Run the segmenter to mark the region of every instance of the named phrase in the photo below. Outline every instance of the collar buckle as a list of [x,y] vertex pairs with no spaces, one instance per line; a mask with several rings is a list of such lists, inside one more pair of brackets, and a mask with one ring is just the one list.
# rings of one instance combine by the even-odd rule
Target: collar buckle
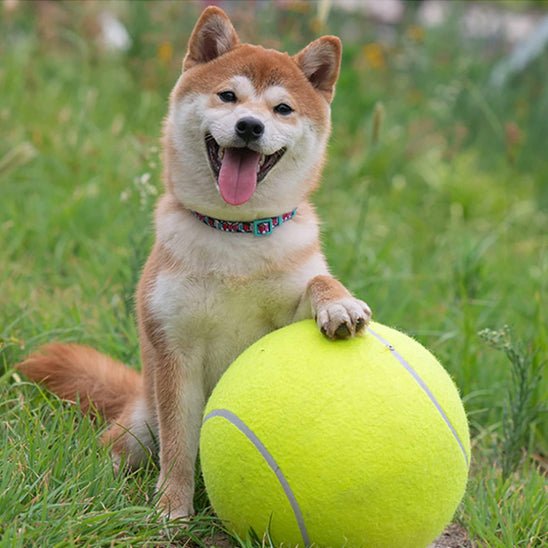
[[274,227],[275,227],[273,218],[264,218],[262,219],[257,219],[251,222],[253,233],[256,236],[265,236],[270,235],[273,231]]

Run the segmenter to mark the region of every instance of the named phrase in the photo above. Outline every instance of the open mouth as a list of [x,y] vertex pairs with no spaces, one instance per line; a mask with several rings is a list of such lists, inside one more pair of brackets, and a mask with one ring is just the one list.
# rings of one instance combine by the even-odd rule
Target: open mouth
[[209,161],[218,183],[221,196],[226,202],[232,205],[240,205],[248,201],[255,191],[257,184],[263,180],[285,153],[286,148],[282,148],[270,155],[265,155],[245,147],[237,148],[231,147],[221,148],[211,135],[207,133],[205,140]]

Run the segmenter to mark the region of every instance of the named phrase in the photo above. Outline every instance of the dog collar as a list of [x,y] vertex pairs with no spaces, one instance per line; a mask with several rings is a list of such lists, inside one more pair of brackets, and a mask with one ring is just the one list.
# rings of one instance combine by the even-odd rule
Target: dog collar
[[297,207],[290,212],[278,216],[258,219],[251,221],[230,221],[213,218],[199,213],[195,211],[190,211],[198,220],[211,227],[224,232],[237,233],[251,233],[256,236],[266,236],[272,233],[274,229],[280,226],[287,221],[291,220],[296,215]]

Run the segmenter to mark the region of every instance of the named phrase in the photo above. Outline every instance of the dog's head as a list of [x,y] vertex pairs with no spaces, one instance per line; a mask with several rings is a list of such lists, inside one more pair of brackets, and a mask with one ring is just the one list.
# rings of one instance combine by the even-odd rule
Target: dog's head
[[227,15],[220,8],[210,7],[203,12],[192,33],[183,65],[183,72],[171,94],[169,115],[166,120],[165,131],[167,186],[184,206],[208,215],[224,218],[241,219],[280,214],[297,206],[314,187],[319,177],[330,127],[330,105],[339,71],[341,52],[340,40],[332,36],[324,36],[314,41],[294,57],[277,51],[241,43]]

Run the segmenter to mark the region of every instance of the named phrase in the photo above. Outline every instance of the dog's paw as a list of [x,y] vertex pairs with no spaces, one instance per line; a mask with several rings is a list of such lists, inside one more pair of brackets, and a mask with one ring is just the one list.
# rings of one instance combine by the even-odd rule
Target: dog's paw
[[192,499],[182,496],[180,491],[176,489],[168,487],[162,493],[158,501],[158,505],[164,517],[170,520],[185,518],[188,519],[194,514]]
[[176,519],[188,520],[195,514],[194,510],[193,505],[181,505],[177,506],[172,504],[169,499],[165,500],[163,496],[159,502],[159,508],[160,506],[162,516],[170,520],[178,520]]
[[336,301],[329,302],[319,307],[316,313],[316,322],[322,333],[331,339],[346,339],[352,337],[364,329],[371,319],[371,311],[368,305],[364,302],[358,299],[351,297],[347,297]]

